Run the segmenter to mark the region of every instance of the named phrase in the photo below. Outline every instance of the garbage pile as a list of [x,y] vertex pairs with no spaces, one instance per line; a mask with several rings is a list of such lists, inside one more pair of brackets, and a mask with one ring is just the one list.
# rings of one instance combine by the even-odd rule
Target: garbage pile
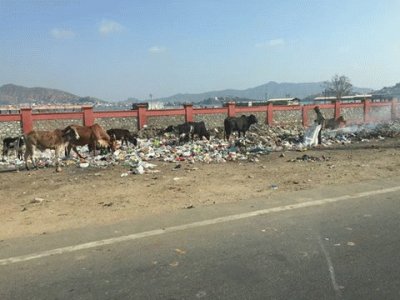
[[[229,142],[223,139],[223,128],[210,128],[211,140],[196,140],[185,143],[180,143],[179,138],[171,133],[162,134],[160,129],[146,127],[138,132],[138,147],[121,147],[112,154],[99,154],[95,156],[88,152],[87,146],[80,148],[80,153],[87,157],[84,161],[80,160],[76,157],[68,159],[62,159],[61,165],[75,165],[80,168],[94,167],[103,168],[114,165],[124,165],[130,170],[122,175],[152,173],[158,172],[156,168],[157,161],[176,163],[183,162],[192,164],[197,163],[223,163],[229,161],[246,161],[257,162],[261,155],[266,155],[272,152],[291,151],[289,150],[305,151],[311,147],[306,143],[305,130],[302,126],[278,126],[270,127],[266,125],[253,125],[243,138],[234,137]],[[400,135],[400,121],[395,121],[386,124],[355,126],[351,126],[333,130],[323,130],[323,144],[327,146],[335,144],[346,144],[356,142],[366,142],[372,139],[383,139],[387,137],[396,137]],[[0,161],[0,168],[10,169],[15,168],[19,169],[24,168],[24,162],[19,160],[14,155]],[[54,167],[54,154],[48,150],[44,152],[38,152],[39,167]],[[321,159],[303,155],[300,160],[317,161]]]

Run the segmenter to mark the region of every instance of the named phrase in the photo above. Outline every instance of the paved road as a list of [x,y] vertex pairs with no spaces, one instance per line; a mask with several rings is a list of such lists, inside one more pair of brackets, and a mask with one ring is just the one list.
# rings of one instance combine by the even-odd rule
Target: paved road
[[166,217],[127,222],[113,226],[65,232],[31,238],[0,242],[0,299],[400,299],[400,217],[400,186],[396,186],[396,179],[344,187],[333,187],[293,194],[286,194],[278,199],[267,201],[260,199],[250,202],[186,210]]

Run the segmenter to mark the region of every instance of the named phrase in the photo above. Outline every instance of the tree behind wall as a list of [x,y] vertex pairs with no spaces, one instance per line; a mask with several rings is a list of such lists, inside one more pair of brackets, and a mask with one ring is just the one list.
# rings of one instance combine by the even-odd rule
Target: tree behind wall
[[352,85],[349,78],[343,75],[340,76],[336,74],[330,81],[325,82],[325,87],[326,85],[325,92],[326,94],[336,96],[336,101],[340,101],[343,96],[351,95],[353,86]]

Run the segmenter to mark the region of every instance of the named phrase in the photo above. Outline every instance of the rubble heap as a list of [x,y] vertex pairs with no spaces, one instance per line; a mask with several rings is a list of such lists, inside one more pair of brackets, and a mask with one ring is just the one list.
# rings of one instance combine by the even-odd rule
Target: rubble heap
[[[180,139],[172,134],[162,134],[160,129],[147,127],[142,129],[137,133],[139,145],[135,148],[131,147],[123,147],[111,154],[95,155],[89,154],[87,147],[81,147],[80,152],[88,158],[84,162],[76,158],[62,160],[62,165],[76,165],[81,168],[92,167],[107,167],[111,165],[123,165],[130,169],[128,173],[142,174],[146,172],[155,172],[156,165],[150,162],[162,161],[167,162],[208,163],[223,163],[229,161],[250,161],[257,162],[260,155],[264,155],[273,151],[308,150],[304,142],[304,128],[300,126],[281,126],[253,125],[247,133],[245,138],[232,138],[229,142],[224,139],[223,128],[214,128],[210,129],[211,140],[197,140],[182,144],[178,143]],[[387,137],[397,137],[400,133],[400,121],[395,121],[388,123],[375,125],[351,126],[333,130],[323,130],[323,144],[328,147],[334,144],[346,144],[356,142],[366,142],[372,139],[383,139]],[[10,158],[3,158],[0,168],[23,168],[23,162],[10,155]],[[53,155],[49,150],[40,154],[39,167],[53,166],[54,162]]]

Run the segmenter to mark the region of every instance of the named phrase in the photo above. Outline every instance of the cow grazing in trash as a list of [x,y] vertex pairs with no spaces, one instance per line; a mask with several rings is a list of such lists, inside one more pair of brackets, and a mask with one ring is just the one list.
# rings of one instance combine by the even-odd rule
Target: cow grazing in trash
[[325,124],[325,128],[328,129],[337,129],[346,125],[346,122],[343,116],[338,116],[340,117],[336,118],[327,119]]
[[126,129],[122,129],[117,128],[113,129],[110,129],[106,131],[110,138],[114,140],[118,140],[121,141],[121,145],[124,145],[124,142],[128,147],[128,142],[132,143],[136,148],[137,144],[137,140],[135,136],[128,130]]
[[228,141],[230,137],[230,136],[234,131],[238,131],[239,137],[240,138],[242,132],[244,137],[247,131],[249,130],[250,126],[257,123],[257,118],[253,115],[247,116],[243,115],[240,117],[227,117],[224,121],[224,129],[225,137]]
[[179,136],[179,141],[189,142],[189,139],[194,139],[194,135],[197,135],[202,140],[204,136],[208,141],[210,139],[210,135],[207,129],[206,128],[204,121],[199,121],[201,122],[187,122],[175,126],[171,125],[166,128],[164,132],[174,132],[178,134]]
[[28,133],[25,137],[26,150],[24,156],[26,169],[29,170],[28,163],[28,158],[31,157],[31,160],[34,167],[37,168],[37,165],[34,157],[36,149],[43,151],[47,149],[55,150],[55,160],[56,170],[60,171],[58,159],[60,154],[65,148],[71,140],[75,140],[79,139],[79,135],[77,131],[72,128],[68,127],[62,130],[60,128],[53,131],[38,131],[34,130]]
[[23,152],[24,146],[25,145],[23,136],[19,136],[21,137],[7,137],[3,139],[3,149],[2,153],[3,157],[8,156],[10,150],[15,150],[17,158],[21,160],[23,156]]
[[94,124],[90,126],[70,125],[66,128],[70,128],[76,130],[80,137],[71,141],[68,145],[66,149],[66,156],[69,156],[72,148],[78,156],[83,159],[85,158],[79,153],[76,147],[79,146],[83,146],[88,145],[89,151],[93,151],[94,156],[96,152],[96,147],[103,147],[115,151],[115,140],[111,139],[107,133],[99,124]]

